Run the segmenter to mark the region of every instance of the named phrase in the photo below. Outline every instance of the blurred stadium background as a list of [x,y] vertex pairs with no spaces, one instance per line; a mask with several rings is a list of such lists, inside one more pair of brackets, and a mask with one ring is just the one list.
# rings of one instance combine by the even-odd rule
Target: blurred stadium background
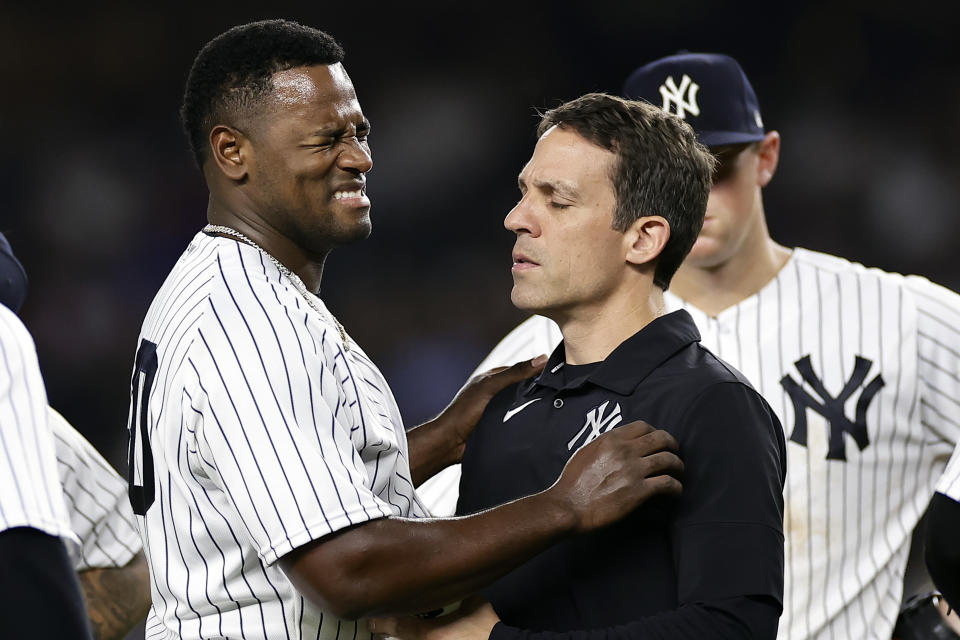
[[337,251],[328,260],[322,295],[354,337],[383,368],[409,425],[421,422],[440,410],[495,341],[524,317],[508,303],[511,236],[501,221],[517,198],[516,175],[534,146],[535,111],[592,90],[616,92],[629,71],[645,61],[681,50],[728,52],[740,60],[755,85],[767,125],[783,134],[782,166],[765,196],[773,235],[787,244],[832,252],[884,269],[922,274],[954,289],[960,288],[960,155],[960,47],[956,47],[960,3],[854,1],[797,3],[637,2],[598,0],[589,3],[289,3],[278,0],[250,10],[237,3],[84,3],[68,7],[24,2],[0,4],[0,224],[31,275],[31,291],[22,314],[35,337],[51,401],[119,468],[124,469],[129,379],[139,326],[150,300],[188,240],[203,224],[207,196],[176,119],[183,83],[191,61],[204,42],[234,24],[267,17],[287,17],[327,30],[345,44],[346,64],[373,128],[371,140],[375,164],[369,183],[375,232],[367,242]]

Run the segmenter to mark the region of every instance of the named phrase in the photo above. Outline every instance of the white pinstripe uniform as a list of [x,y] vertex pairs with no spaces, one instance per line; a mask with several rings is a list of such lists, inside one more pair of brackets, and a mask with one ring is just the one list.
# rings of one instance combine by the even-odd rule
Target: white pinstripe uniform
[[68,541],[68,551],[76,542],[76,537],[70,526],[62,490],[58,481],[53,439],[47,419],[47,399],[33,341],[25,327],[12,311],[0,304],[0,531],[18,527],[30,527]]
[[64,495],[71,527],[80,539],[80,546],[72,557],[74,569],[79,572],[89,569],[124,567],[141,549],[141,542],[127,494],[127,484],[87,440],[57,412],[48,406],[48,421],[54,440],[58,474]]
[[[276,563],[288,551],[347,526],[390,515],[417,517],[427,515],[411,486],[405,431],[395,401],[380,372],[353,341],[344,344],[332,322],[313,309],[290,281],[257,249],[230,239],[197,234],[154,299],[142,328],[131,408],[134,431],[133,480],[146,508],[145,517],[137,516],[151,575],[153,605],[146,638],[369,638],[365,623],[340,620],[303,600]],[[152,456],[153,473],[144,478],[144,466]],[[148,448],[143,448],[142,428],[148,435]]]
[[[667,292],[667,310],[686,308],[696,320],[706,346],[744,373],[765,397],[784,425],[788,442],[785,530],[787,538],[784,608],[779,637],[786,640],[841,638],[890,639],[901,601],[903,574],[912,532],[960,435],[960,296],[922,278],[886,273],[823,254],[797,248],[777,277],[756,294],[712,318]],[[550,352],[562,337],[551,321],[535,316],[510,333],[481,365],[483,369]],[[424,502],[439,514],[448,513],[455,501],[457,468],[419,489]],[[939,486],[960,492],[960,482],[944,479]],[[960,471],[959,453],[950,469]]]
[[960,447],[954,453],[949,462],[947,468],[938,481],[936,487],[936,491],[960,503]]

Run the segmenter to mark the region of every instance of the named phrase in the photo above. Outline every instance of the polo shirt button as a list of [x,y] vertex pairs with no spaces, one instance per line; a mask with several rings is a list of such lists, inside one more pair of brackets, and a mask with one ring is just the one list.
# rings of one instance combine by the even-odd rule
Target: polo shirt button
[[559,398],[558,398],[554,400],[553,405],[554,407],[558,409],[562,407],[563,405],[563,400]]

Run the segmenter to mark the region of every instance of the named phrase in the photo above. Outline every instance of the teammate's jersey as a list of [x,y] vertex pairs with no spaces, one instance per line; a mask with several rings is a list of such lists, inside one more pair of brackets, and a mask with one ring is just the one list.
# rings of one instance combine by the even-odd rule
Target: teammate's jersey
[[[345,527],[380,517],[426,515],[412,487],[405,433],[396,403],[381,373],[353,341],[345,345],[333,323],[314,308],[260,250],[233,240],[199,234],[194,238],[154,299],[144,322],[134,370],[131,408],[132,500],[150,569],[153,605],[147,628],[147,638],[370,638],[364,622],[340,620],[308,603],[293,587],[276,561],[293,549]],[[325,313],[322,301],[312,300]]]
[[[783,425],[788,442],[787,485],[785,492],[786,567],[784,605],[779,637],[784,640],[815,638],[890,638],[901,600],[904,568],[913,530],[960,435],[960,297],[922,278],[886,273],[823,254],[797,248],[784,268],[761,291],[713,318],[667,292],[667,310],[686,308],[695,319],[706,347],[741,371],[767,399]],[[535,316],[510,333],[480,366],[485,369],[550,352],[562,337],[551,321]],[[424,502],[438,515],[446,514],[455,502],[459,469],[452,469],[419,489]]]
[[960,447],[954,453],[948,464],[947,468],[937,483],[936,490],[956,501],[960,503]]
[[48,421],[53,437],[59,478],[62,488],[72,529],[81,541],[72,560],[76,572],[94,568],[113,568],[126,566],[141,549],[141,542],[127,494],[127,484],[87,440],[57,412],[48,406]]
[[0,531],[18,527],[30,527],[69,541],[68,550],[77,540],[71,529],[63,494],[58,478],[53,438],[47,418],[47,399],[33,341],[25,327],[12,311],[0,304]]

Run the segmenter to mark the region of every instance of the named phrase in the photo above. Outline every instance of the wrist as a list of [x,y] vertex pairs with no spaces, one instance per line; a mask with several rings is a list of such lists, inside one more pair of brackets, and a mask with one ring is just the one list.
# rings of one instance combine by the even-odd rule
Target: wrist
[[555,531],[559,536],[563,537],[574,534],[583,529],[582,517],[576,509],[573,503],[556,484],[542,492],[529,498],[536,501],[536,512],[542,514],[551,530]]

